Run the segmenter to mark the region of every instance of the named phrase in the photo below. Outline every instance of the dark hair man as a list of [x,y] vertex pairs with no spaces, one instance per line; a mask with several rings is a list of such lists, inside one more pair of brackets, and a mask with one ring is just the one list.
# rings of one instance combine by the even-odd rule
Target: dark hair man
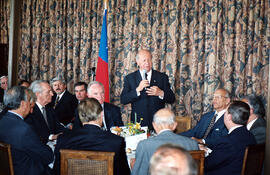
[[77,129],[70,132],[67,132],[59,136],[55,150],[56,159],[55,164],[55,168],[58,174],[59,172],[60,164],[59,160],[60,156],[59,150],[62,149],[90,150],[95,151],[102,151],[115,152],[114,161],[114,175],[127,175],[131,173],[128,166],[127,159],[125,151],[125,143],[124,138],[102,130],[101,128],[103,117],[103,110],[99,102],[94,98],[88,98],[80,102],[78,106],[78,111],[80,119],[83,124],[83,127]]
[[224,119],[224,123],[228,130],[228,135],[221,138],[217,140],[216,144],[208,148],[201,146],[199,147],[211,154],[205,158],[205,173],[208,175],[224,174],[237,175],[241,174],[241,172],[244,155],[245,150],[248,145],[252,145],[256,143],[254,136],[247,130],[246,125],[250,114],[250,110],[249,105],[244,102],[240,101],[233,101],[229,106],[225,114]]
[[259,97],[255,95],[248,95],[250,96],[246,96],[242,101],[243,101],[249,104],[250,108],[250,115],[247,124],[247,128],[254,136],[256,140],[257,144],[265,143],[266,135],[266,122],[264,118],[265,114],[265,109],[260,97]]
[[4,102],[9,110],[5,113],[3,117],[0,121],[0,141],[7,143],[11,145],[11,151],[14,170],[14,174],[19,175],[42,175],[47,174],[48,170],[48,164],[53,161],[53,155],[52,151],[49,147],[42,144],[39,138],[36,134],[28,124],[24,122],[24,118],[27,116],[30,111],[31,107],[29,94],[25,87],[18,86],[14,86],[6,91],[4,98]]
[[67,127],[69,127],[73,121],[74,119],[75,109],[77,108],[78,102],[78,101],[75,96],[68,91],[67,91],[66,87],[66,83],[63,77],[61,76],[56,76],[58,77],[53,78],[50,83],[52,87],[55,94],[53,95],[52,100],[50,104],[53,107],[57,117],[60,122]]

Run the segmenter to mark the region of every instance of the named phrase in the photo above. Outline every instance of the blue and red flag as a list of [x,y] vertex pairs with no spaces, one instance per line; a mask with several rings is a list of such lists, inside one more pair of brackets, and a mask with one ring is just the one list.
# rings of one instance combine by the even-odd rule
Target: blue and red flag
[[108,63],[108,54],[107,35],[107,10],[105,7],[103,18],[103,22],[102,27],[100,44],[99,51],[97,66],[96,75],[96,81],[97,81],[101,82],[104,86],[105,94],[105,102],[109,102],[110,101],[109,96],[109,82]]

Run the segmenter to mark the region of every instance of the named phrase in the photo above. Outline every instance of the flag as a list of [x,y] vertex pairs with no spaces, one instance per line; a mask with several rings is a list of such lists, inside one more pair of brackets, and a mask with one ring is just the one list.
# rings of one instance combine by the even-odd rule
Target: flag
[[109,82],[108,63],[108,55],[107,36],[107,9],[105,8],[103,16],[103,21],[101,35],[99,51],[97,66],[96,75],[96,81],[97,81],[101,82],[104,86],[105,94],[105,102],[109,102]]

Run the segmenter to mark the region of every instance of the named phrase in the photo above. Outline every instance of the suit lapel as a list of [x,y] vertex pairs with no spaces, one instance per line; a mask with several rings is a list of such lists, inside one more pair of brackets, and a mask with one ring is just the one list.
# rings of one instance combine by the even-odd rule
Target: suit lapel
[[157,81],[156,81],[158,77],[157,76],[156,71],[152,69],[152,73],[150,82],[150,86],[156,86],[157,85]]
[[135,79],[136,83],[136,85],[137,87],[142,79],[141,75],[139,70],[136,71],[136,77],[135,75],[136,81]]
[[[38,119],[41,124],[42,122],[42,126],[44,126],[48,128],[49,129],[46,123],[42,113],[41,112],[38,106],[35,104],[34,110],[36,114],[37,115],[33,117],[37,117],[37,121]],[[46,111],[47,113],[47,110],[45,106]]]

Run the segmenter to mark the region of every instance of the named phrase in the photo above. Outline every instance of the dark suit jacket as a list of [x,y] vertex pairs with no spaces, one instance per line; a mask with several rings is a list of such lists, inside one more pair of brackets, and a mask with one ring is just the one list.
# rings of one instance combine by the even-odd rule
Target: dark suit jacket
[[[186,136],[189,137],[195,137],[199,139],[203,138],[204,135],[210,123],[212,118],[214,117],[215,111],[213,111],[203,115],[200,120],[195,127],[185,132],[180,133],[180,135]],[[219,138],[227,135],[228,131],[225,125],[224,124],[224,114],[223,116],[219,118],[219,119],[214,125],[207,137],[206,136],[205,143],[209,146],[210,146],[216,143],[216,142]]]
[[52,134],[57,134],[66,130],[60,123],[57,119],[53,110],[50,106],[45,106],[49,128],[48,125],[46,123],[42,113],[36,103],[33,110],[33,113],[30,114],[26,117],[25,122],[32,126],[37,135],[39,136],[42,142],[46,144],[48,141],[49,135]]
[[229,134],[218,140],[216,145],[215,145],[209,148],[212,149],[212,153],[205,159],[205,175],[237,175],[241,174],[242,165],[244,156],[245,148],[249,145],[257,144],[256,143],[254,136],[247,130],[245,126],[240,127],[234,130]]
[[51,149],[47,146],[41,143],[39,138],[28,124],[23,121],[20,117],[8,111],[0,121],[0,141],[6,143],[11,144],[11,151],[14,170],[15,175],[45,175],[48,168],[48,164],[53,161],[53,153]]
[[169,143],[178,145],[182,147],[187,150],[198,150],[198,145],[196,141],[186,137],[176,134],[171,131],[163,131],[163,132],[154,137],[140,141],[136,149],[136,159],[135,164],[132,171],[132,175],[145,175],[149,174],[149,163],[152,156],[158,147],[159,148],[161,145]]
[[114,175],[126,175],[130,174],[130,172],[125,151],[125,143],[124,138],[102,130],[98,126],[92,125],[87,124],[80,128],[65,133],[59,136],[57,142],[55,149],[55,154],[56,158],[54,167],[58,175],[60,168],[60,163],[59,159],[60,155],[59,150],[62,149],[89,150],[94,151],[100,151],[115,152],[114,163]]
[[[54,110],[55,110],[55,113],[59,121],[65,125],[69,124],[70,123],[74,120],[75,109],[77,108],[78,102],[78,101],[75,96],[66,90],[65,92],[57,104]],[[50,103],[51,107],[54,107],[56,98],[57,96],[55,93],[54,96],[52,98],[52,102]]]
[[[108,131],[110,131],[110,128],[113,126],[123,126],[123,123],[121,115],[120,109],[119,107],[109,103],[104,102],[104,111],[105,121]],[[76,109],[74,122],[73,127],[73,129],[76,129],[82,127],[82,124],[79,118],[78,112]]]
[[265,143],[266,137],[266,123],[265,119],[264,119],[260,117],[253,123],[253,124],[250,129],[250,131],[254,136],[258,145],[259,144]]
[[137,88],[142,79],[141,75],[139,70],[127,75],[124,80],[124,87],[121,94],[120,99],[120,100],[122,104],[126,104],[131,103],[132,109],[131,116],[131,120],[134,121],[134,115],[136,112],[137,116],[137,121],[139,121],[141,117],[142,119],[143,117],[142,126],[148,126],[152,129],[152,122],[154,113],[160,109],[165,107],[165,103],[172,103],[175,101],[175,97],[173,91],[171,90],[169,82],[168,77],[166,74],[158,72],[159,71],[152,70],[152,74],[150,84],[150,86],[157,86],[162,90],[164,91],[164,97],[165,98],[161,99],[157,96],[148,96],[144,90],[140,92],[140,96],[137,96],[136,88]]

